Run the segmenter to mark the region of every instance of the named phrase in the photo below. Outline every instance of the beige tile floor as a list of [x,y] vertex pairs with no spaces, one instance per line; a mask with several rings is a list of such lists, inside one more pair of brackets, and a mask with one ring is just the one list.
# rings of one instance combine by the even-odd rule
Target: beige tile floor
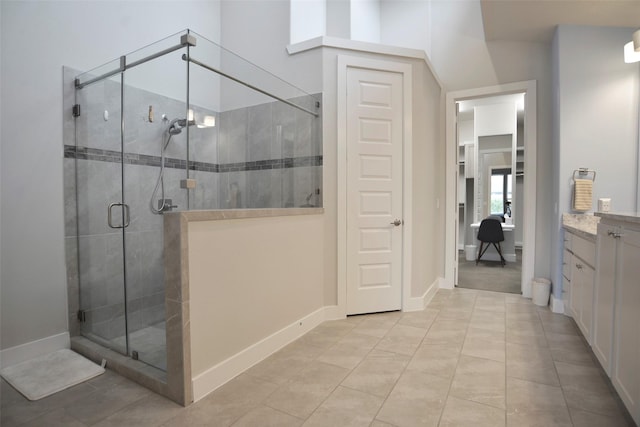
[[580,427],[631,426],[619,400],[570,318],[537,307],[521,296],[462,289],[440,291],[422,312],[402,313],[398,312],[352,317],[343,320],[326,322],[190,407],[183,408],[109,371],[102,376],[37,402],[29,402],[2,381],[0,425],[5,426],[256,426],[491,426],[573,426]]

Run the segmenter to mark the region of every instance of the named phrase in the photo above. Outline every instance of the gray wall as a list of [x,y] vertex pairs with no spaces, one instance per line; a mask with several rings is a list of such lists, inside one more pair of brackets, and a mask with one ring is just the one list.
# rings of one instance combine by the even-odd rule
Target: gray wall
[[68,65],[78,69],[88,69],[113,58],[188,27],[197,28],[212,39],[219,39],[219,4],[215,2],[159,2],[150,7],[148,2],[99,2],[67,1],[20,2],[2,1],[1,5],[1,79],[2,83],[1,154],[2,233],[1,250],[1,337],[0,348],[5,349],[67,331],[67,301],[64,250],[62,122],[62,65]]
[[[608,197],[612,199],[612,211],[636,211],[637,179],[639,78],[640,68],[638,64],[626,64],[623,60],[623,45],[629,41],[634,29],[572,26],[560,26],[555,34],[554,45],[554,153],[554,191],[557,210],[553,217],[553,283],[562,284],[561,261],[562,248],[561,215],[571,211],[572,183],[573,171],[581,167],[587,167],[596,171],[597,175],[593,190],[593,210],[597,209],[597,198]],[[554,296],[561,298],[561,286],[554,286]]]

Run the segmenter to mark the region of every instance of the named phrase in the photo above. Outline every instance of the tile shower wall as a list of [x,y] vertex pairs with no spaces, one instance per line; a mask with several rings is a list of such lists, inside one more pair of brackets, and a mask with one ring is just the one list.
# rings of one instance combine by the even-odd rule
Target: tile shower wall
[[281,102],[272,102],[264,104],[219,113],[220,128],[218,143],[218,153],[220,165],[219,184],[219,208],[266,208],[322,206],[322,149],[321,120]]
[[[74,316],[79,308],[87,309],[85,331],[112,340],[124,334],[125,316],[122,302],[124,297],[123,275],[126,270],[128,325],[130,333],[161,322],[164,318],[164,297],[162,216],[153,214],[149,208],[150,202],[156,204],[160,194],[151,202],[151,197],[159,172],[161,146],[165,143],[167,122],[160,119],[164,113],[169,119],[185,116],[186,103],[125,85],[124,172],[124,202],[130,206],[131,221],[125,232],[123,255],[121,231],[108,228],[105,201],[119,202],[121,181],[120,124],[120,86],[118,82],[104,80],[77,92],[78,99],[74,102],[74,91],[65,86],[65,198],[67,265],[69,289],[70,331],[73,336],[81,333]],[[322,151],[319,119],[279,102],[268,103],[219,113],[193,107],[196,114],[202,113],[216,116],[216,127],[202,129],[189,127],[189,146],[187,151],[186,130],[172,137],[166,151],[165,196],[181,209],[274,208],[281,207],[322,206]],[[198,182],[195,190],[180,189],[180,181],[188,176]],[[75,102],[81,103],[82,120],[71,118],[70,109]],[[71,87],[76,71],[65,68],[65,79]],[[155,120],[149,122],[148,107],[153,105]],[[104,120],[104,111],[109,111],[109,121]]]

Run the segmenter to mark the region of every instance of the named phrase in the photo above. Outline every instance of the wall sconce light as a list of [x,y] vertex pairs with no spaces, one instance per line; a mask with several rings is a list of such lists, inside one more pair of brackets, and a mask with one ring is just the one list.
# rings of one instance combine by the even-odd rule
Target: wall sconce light
[[206,128],[215,127],[216,121],[214,116],[209,115],[205,115],[202,124],[197,124],[198,129],[199,128]]
[[632,63],[640,61],[640,29],[633,33],[632,41],[625,44],[624,49],[624,59],[625,63]]
[[208,128],[215,127],[216,123],[216,117],[211,115],[206,115],[205,114],[203,118],[200,113],[194,113],[194,109],[188,109],[188,118],[189,122],[195,123],[197,128]]
[[626,63],[630,63],[639,62],[640,60],[640,51],[636,52],[634,49],[634,42],[629,42],[625,44],[624,49],[624,62]]

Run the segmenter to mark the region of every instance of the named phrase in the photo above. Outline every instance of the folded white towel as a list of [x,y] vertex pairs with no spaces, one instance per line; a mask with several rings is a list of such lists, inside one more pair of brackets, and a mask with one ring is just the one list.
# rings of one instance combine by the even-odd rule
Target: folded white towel
[[585,212],[591,210],[592,206],[592,197],[593,181],[589,179],[575,179],[574,189],[573,206],[573,210]]

